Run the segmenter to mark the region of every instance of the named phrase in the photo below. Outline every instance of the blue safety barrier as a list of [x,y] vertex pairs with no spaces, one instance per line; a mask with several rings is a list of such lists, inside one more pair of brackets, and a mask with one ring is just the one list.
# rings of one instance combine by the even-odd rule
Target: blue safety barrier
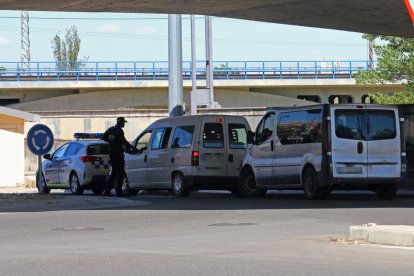
[[[168,61],[156,61],[152,62],[146,61],[110,61],[67,63],[45,62],[33,62],[29,63],[30,68],[23,70],[20,62],[0,62],[0,81],[95,81],[116,80],[120,81],[125,80],[168,80]],[[232,80],[275,79],[336,79],[353,78],[355,74],[361,71],[367,71],[370,66],[369,61],[346,61],[214,61],[214,79]],[[191,61],[183,61],[183,79],[187,80],[191,79]],[[204,61],[197,61],[197,79],[205,79],[206,74]]]

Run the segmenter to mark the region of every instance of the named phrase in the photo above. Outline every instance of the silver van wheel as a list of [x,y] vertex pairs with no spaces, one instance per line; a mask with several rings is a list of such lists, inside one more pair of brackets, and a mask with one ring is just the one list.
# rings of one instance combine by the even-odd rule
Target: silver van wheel
[[185,197],[189,195],[190,191],[187,186],[186,186],[184,177],[182,173],[177,172],[173,174],[172,179],[172,190],[174,195],[182,197]]
[[72,194],[79,195],[83,193],[83,189],[80,185],[80,183],[77,174],[74,172],[72,172],[70,176],[70,187]]

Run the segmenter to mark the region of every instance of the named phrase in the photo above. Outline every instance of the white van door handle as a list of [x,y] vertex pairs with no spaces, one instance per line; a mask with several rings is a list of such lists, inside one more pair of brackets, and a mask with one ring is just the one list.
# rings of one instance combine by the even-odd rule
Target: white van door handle
[[175,157],[171,158],[171,163],[174,163],[174,158]]
[[357,147],[357,153],[360,154],[363,152],[363,143],[362,142],[358,142]]

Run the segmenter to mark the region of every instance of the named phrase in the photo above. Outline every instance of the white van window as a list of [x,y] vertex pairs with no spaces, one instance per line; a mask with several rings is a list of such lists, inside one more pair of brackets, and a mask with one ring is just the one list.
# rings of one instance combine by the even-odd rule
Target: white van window
[[186,148],[191,146],[193,137],[194,130],[195,126],[177,126],[174,132],[171,148]]
[[339,138],[355,140],[366,140],[366,118],[364,110],[335,110],[335,127],[336,125],[335,132],[337,137]]
[[203,140],[203,144],[204,148],[222,148],[224,147],[223,126],[221,123],[207,123],[204,125]]
[[395,115],[394,111],[390,110],[368,110],[367,115],[368,113],[368,122],[367,124],[369,136],[369,140],[379,140],[394,139],[396,136],[396,124]]
[[279,116],[277,128],[277,134],[282,145],[295,144],[320,143],[322,138],[321,130],[322,114],[322,109],[312,109],[310,110],[298,111],[281,113]]
[[164,149],[168,147],[168,143],[170,135],[172,129],[170,128],[157,128],[155,132],[153,137],[151,145],[151,149]]
[[229,134],[229,144],[230,148],[235,149],[245,149],[247,144],[247,133],[246,126],[243,124],[229,124],[228,127],[229,131],[228,136]]
[[256,130],[256,143],[259,144],[263,143],[265,141],[269,138],[270,138],[272,134],[274,129],[274,125],[275,115],[274,113],[268,113],[262,120],[259,124]]
[[277,135],[282,145],[291,144],[296,144],[300,143],[303,126],[303,122],[302,118],[303,112],[299,111],[294,111],[296,112],[291,112],[281,113],[279,116],[277,130]]
[[148,145],[152,132],[152,130],[143,134],[136,143],[136,146],[135,146],[138,151],[139,152],[141,153],[147,150],[148,149]]

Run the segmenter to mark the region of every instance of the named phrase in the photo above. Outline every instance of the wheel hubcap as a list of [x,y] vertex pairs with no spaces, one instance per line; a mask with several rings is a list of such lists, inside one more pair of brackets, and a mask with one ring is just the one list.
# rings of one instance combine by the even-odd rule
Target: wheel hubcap
[[125,178],[122,184],[122,191],[125,193],[128,189],[129,186],[127,178],[126,180]]
[[182,180],[180,176],[178,174],[176,177],[175,175],[174,182],[174,189],[175,191],[180,192],[182,188]]
[[73,175],[71,179],[71,186],[73,191],[77,191],[77,180],[75,175]]
[[246,187],[249,191],[254,192],[256,189],[256,184],[252,176],[248,176],[250,177],[247,177],[245,181]]

